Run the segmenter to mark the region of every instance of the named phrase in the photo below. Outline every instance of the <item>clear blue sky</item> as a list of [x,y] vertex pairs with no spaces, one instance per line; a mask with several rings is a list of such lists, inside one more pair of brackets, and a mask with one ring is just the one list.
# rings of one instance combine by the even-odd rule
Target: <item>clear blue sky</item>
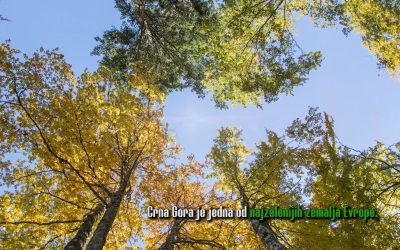
[[[185,153],[194,153],[200,161],[210,149],[214,137],[218,128],[229,125],[239,126],[244,130],[245,142],[250,146],[265,138],[265,128],[281,132],[295,117],[303,117],[307,112],[309,106],[320,107],[320,110],[328,112],[335,120],[337,134],[343,143],[361,149],[373,145],[376,139],[389,144],[399,141],[400,117],[400,83],[393,80],[386,72],[377,69],[375,58],[361,44],[360,38],[355,34],[346,37],[338,30],[331,29],[317,30],[311,26],[307,19],[301,19],[299,23],[299,29],[297,33],[297,40],[304,50],[321,50],[325,58],[321,68],[313,72],[305,85],[297,88],[293,96],[282,96],[278,102],[265,105],[263,110],[252,107],[246,109],[238,107],[227,110],[216,110],[210,98],[199,99],[189,91],[174,93],[168,97],[166,104],[165,119],[178,141],[185,149]],[[12,21],[0,23],[0,41],[11,38],[13,47],[25,52],[30,53],[42,46],[47,49],[59,48],[77,73],[86,68],[95,71],[98,58],[89,55],[96,43],[93,37],[100,36],[107,28],[120,25],[119,14],[113,7],[114,0],[72,0],[66,1],[44,0],[0,0],[0,13]]]

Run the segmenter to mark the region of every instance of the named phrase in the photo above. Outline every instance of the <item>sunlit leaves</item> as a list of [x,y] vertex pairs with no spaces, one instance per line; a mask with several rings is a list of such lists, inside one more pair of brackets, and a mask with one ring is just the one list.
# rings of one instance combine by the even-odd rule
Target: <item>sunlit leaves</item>
[[[398,213],[400,189],[399,180],[400,155],[395,145],[388,147],[381,143],[363,151],[353,149],[342,144],[335,133],[333,121],[329,115],[320,113],[316,108],[310,108],[308,115],[303,119],[296,119],[281,137],[269,130],[266,140],[259,143],[253,160],[249,163],[245,162],[249,151],[244,145],[238,129],[228,128],[220,130],[210,154],[212,166],[216,177],[223,183],[221,191],[238,203],[243,203],[246,198],[250,206],[267,207],[277,205],[283,207],[300,203],[305,207],[327,207],[332,206],[340,208],[345,205],[361,208],[376,208],[379,213],[379,220],[348,220],[342,218],[336,221],[303,219],[292,222],[281,220],[270,220],[275,232],[284,244],[298,248],[334,249],[338,247],[345,249],[355,249],[359,248],[374,249],[381,247],[388,248],[399,246],[399,217]],[[238,234],[254,233],[251,227],[245,227]]]
[[[0,48],[0,66],[1,142],[0,142],[2,166],[1,185],[8,185],[10,190],[1,196],[1,222],[2,248],[7,249],[26,248],[51,246],[56,249],[63,245],[74,235],[82,221],[98,204],[108,203],[113,193],[120,188],[121,181],[129,178],[128,184],[123,191],[124,199],[121,205],[121,210],[109,235],[108,250],[125,246],[128,238],[139,234],[142,224],[141,217],[135,204],[142,197],[133,195],[133,191],[137,192],[137,177],[143,170],[155,172],[164,159],[178,152],[161,121],[163,94],[149,88],[146,79],[150,80],[151,76],[139,75],[126,77],[127,81],[121,82],[110,71],[103,69],[93,73],[87,72],[75,77],[62,55],[54,51],[39,50],[31,56],[23,55],[11,48],[9,43],[3,43]],[[133,167],[137,171],[130,171]]]

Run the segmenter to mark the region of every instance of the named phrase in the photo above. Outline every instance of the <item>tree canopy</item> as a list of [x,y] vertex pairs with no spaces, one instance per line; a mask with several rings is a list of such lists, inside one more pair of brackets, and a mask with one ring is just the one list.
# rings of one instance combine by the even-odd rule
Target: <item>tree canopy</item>
[[[259,142],[253,160],[247,163],[246,158],[250,152],[243,143],[240,130],[236,128],[224,128],[220,130],[210,154],[215,175],[221,179],[223,190],[234,193],[238,203],[251,208],[264,207],[271,207],[277,204],[282,207],[300,204],[304,207],[327,207],[333,205],[355,207],[376,207],[379,212],[379,222],[372,220],[316,220],[308,219],[296,221],[266,219],[262,222],[252,218],[245,230],[258,234],[262,246],[268,249],[283,249],[287,248],[302,249],[373,249],[389,249],[399,245],[399,218],[398,214],[400,189],[399,180],[399,143],[392,149],[380,143],[366,151],[357,151],[341,144],[334,132],[332,119],[326,114],[322,114],[312,107],[304,120],[297,119],[287,129],[285,135],[279,136],[271,131],[267,131],[267,140]],[[257,244],[251,244],[255,249],[259,249]],[[244,231],[237,234],[243,235]]]
[[303,0],[287,1],[283,0],[259,1],[240,0],[236,1],[149,1],[143,0],[137,1],[117,0],[116,5],[124,21],[120,29],[114,28],[105,32],[101,38],[97,38],[99,44],[94,50],[94,54],[103,56],[101,62],[105,66],[124,72],[130,63],[144,62],[157,71],[157,79],[153,82],[156,87],[165,92],[190,88],[202,96],[206,93],[211,92],[217,107],[226,108],[230,105],[240,104],[245,106],[249,104],[262,105],[263,101],[269,102],[276,101],[281,94],[293,94],[294,88],[305,83],[310,72],[318,67],[323,59],[320,51],[304,51],[295,39],[296,25],[296,17],[307,16],[313,20],[318,28],[330,26],[342,28],[346,35],[353,30],[360,34],[364,44],[377,58],[380,66],[386,68],[393,76],[399,72],[399,48],[400,20],[398,2],[374,0],[368,1],[307,1]]
[[[93,73],[86,72],[76,77],[61,55],[54,51],[40,50],[32,56],[21,55],[6,43],[0,46],[0,64],[1,134],[2,184],[11,187],[1,197],[1,229],[3,249],[30,248],[34,246],[61,246],[77,232],[77,244],[83,246],[92,230],[93,222],[105,211],[92,238],[97,236],[99,244],[104,244],[107,234],[114,235],[107,245],[116,247],[124,245],[129,234],[140,229],[139,208],[133,205],[140,200],[134,200],[137,190],[137,180],[143,171],[155,172],[165,159],[172,156],[177,149],[173,144],[173,140],[166,133],[166,128],[161,121],[162,113],[161,100],[163,95],[147,90],[146,84],[140,76],[132,76],[127,86],[116,81],[107,70]],[[118,210],[122,212],[122,207],[128,209],[117,216]]]
[[[400,72],[400,2],[395,0],[331,0],[323,1],[287,0],[237,1],[187,0],[166,1],[140,0],[116,0],[115,5],[121,14],[122,27],[109,29],[99,38],[93,53],[102,56],[97,70],[76,75],[62,54],[55,50],[40,49],[29,56],[13,48],[9,40],[0,44],[0,249],[165,249],[400,249],[400,142],[389,146],[380,142],[362,151],[343,144],[335,132],[333,118],[313,107],[303,119],[297,118],[280,134],[269,129],[253,149],[244,143],[242,130],[237,127],[224,127],[219,129],[204,163],[192,155],[181,161],[181,148],[169,131],[163,119],[164,100],[170,92],[189,88],[202,97],[211,92],[217,108],[226,108],[235,104],[263,106],[263,102],[277,101],[281,94],[293,94],[295,88],[305,83],[311,71],[320,67],[323,56],[319,51],[304,51],[296,40],[296,18],[307,15],[317,28],[334,27],[342,29],[345,35],[355,31],[361,36],[363,44],[377,59],[379,66],[386,69],[394,76]],[[252,217],[236,218],[196,219],[189,216],[177,218],[149,218],[147,207],[168,210],[172,208],[201,209],[227,208],[244,211],[261,209],[274,206],[312,208],[340,207],[376,209],[376,217],[369,219],[259,219]],[[0,21],[7,20],[0,14]]]

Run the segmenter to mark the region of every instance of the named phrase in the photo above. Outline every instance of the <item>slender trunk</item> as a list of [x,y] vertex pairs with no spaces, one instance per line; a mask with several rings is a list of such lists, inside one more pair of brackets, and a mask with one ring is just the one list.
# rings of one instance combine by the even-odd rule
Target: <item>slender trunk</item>
[[113,224],[117,214],[123,198],[125,188],[115,193],[112,198],[110,203],[106,210],[97,227],[94,233],[87,246],[86,250],[98,250],[103,249],[109,232]]
[[118,189],[111,197],[110,203],[107,207],[105,212],[98,225],[95,231],[86,248],[86,250],[102,250],[106,242],[107,236],[111,229],[117,215],[124,196],[126,193],[126,189],[130,184],[130,178],[133,172],[136,168],[138,164],[136,160],[134,164],[126,173],[126,174],[121,176],[122,180]]
[[81,250],[84,246],[92,230],[94,224],[100,216],[106,207],[102,204],[98,204],[95,208],[92,213],[91,213],[84,218],[84,220],[75,236],[68,243],[65,247],[64,250]]
[[121,176],[122,180],[118,189],[111,197],[111,201],[103,215],[86,248],[86,250],[102,250],[107,239],[107,236],[111,229],[115,219],[117,216],[119,208],[126,193],[126,188],[129,186],[130,182],[129,178],[131,177],[132,173],[136,168],[138,164],[137,159],[134,164],[126,173],[126,174]]
[[270,226],[268,220],[260,221],[256,219],[251,219],[250,221],[253,228],[253,229],[259,237],[263,243],[265,247],[269,250],[284,250],[286,249],[284,245],[280,243],[275,234],[273,230]]
[[180,219],[175,219],[170,230],[169,229],[169,233],[165,241],[161,246],[159,249],[160,250],[173,250],[174,248],[174,243],[178,237],[180,224],[183,221]]
[[[259,237],[265,247],[269,250],[284,250],[287,248],[281,243],[280,243],[270,225],[268,220],[260,221],[256,219],[250,219],[250,222],[254,231]],[[242,200],[242,207],[247,207],[249,210],[250,206],[250,202],[249,199],[240,183],[238,181],[237,187],[241,196]]]

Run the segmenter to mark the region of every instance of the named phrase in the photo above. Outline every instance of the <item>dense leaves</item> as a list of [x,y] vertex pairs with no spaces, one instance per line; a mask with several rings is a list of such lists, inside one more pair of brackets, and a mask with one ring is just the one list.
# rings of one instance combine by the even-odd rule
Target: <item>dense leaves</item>
[[226,107],[229,103],[245,105],[251,103],[259,105],[262,97],[268,102],[276,100],[280,93],[291,93],[294,87],[304,83],[310,70],[315,69],[321,61],[320,53],[303,53],[292,36],[292,24],[294,5],[281,1],[268,1],[255,4],[250,1],[225,2],[217,3],[198,1],[116,1],[116,7],[120,10],[124,23],[121,28],[107,31],[102,38],[98,38],[99,44],[93,52],[98,55],[103,55],[102,64],[125,72],[127,65],[143,61],[157,72],[157,78],[154,84],[165,92],[190,87],[202,96],[205,90],[213,93],[217,107]]
[[[136,183],[141,171],[154,172],[167,156],[173,154],[176,150],[162,123],[161,96],[154,92],[148,91],[140,76],[132,76],[129,82],[131,86],[121,85],[106,71],[91,73],[86,72],[80,76],[75,77],[61,55],[53,51],[40,51],[29,57],[25,55],[21,56],[6,43],[1,45],[0,55],[1,145],[2,174],[1,183],[9,186],[10,190],[1,196],[1,219],[2,249],[17,249],[48,245],[56,248],[72,238],[82,223],[96,211],[99,205],[106,207],[101,222],[113,204],[120,212],[111,216],[114,226],[107,228],[113,236],[107,243],[110,248],[125,245],[127,239],[141,228],[141,222],[135,202]],[[147,98],[144,104],[143,94]]]
[[[0,199],[0,249],[139,249],[139,245],[149,249],[366,249],[396,249],[400,247],[400,143],[388,146],[380,142],[368,149],[358,150],[342,144],[336,135],[332,118],[311,107],[305,119],[296,119],[281,136],[267,129],[265,139],[260,141],[253,150],[245,145],[240,128],[220,128],[205,164],[199,164],[191,155],[186,163],[177,163],[180,150],[163,122],[163,100],[168,92],[190,88],[200,96],[211,93],[218,108],[238,104],[245,105],[276,101],[281,94],[292,94],[295,87],[304,84],[310,72],[321,64],[321,52],[305,52],[295,40],[295,18],[304,15],[310,17],[318,28],[339,27],[347,34],[354,31],[360,34],[364,45],[377,57],[379,64],[394,75],[400,73],[400,3],[395,0],[347,0],[307,1],[303,0],[223,1],[181,0],[176,1],[116,0],[116,8],[121,12],[122,26],[105,31],[93,53],[102,56],[99,70],[75,76],[70,66],[58,52],[41,49],[30,56],[13,49],[8,41],[0,45]],[[144,208],[218,208],[244,209],[275,206],[286,207],[298,204],[305,208],[314,207],[343,206],[378,209],[379,220],[295,220],[220,219],[196,221],[192,218],[148,219]],[[0,21],[8,20],[0,15]]]
[[[292,222],[285,220],[266,220],[259,226],[253,221],[236,233],[241,235],[251,232],[258,235],[264,247],[268,249],[281,249],[276,245],[283,244],[286,248],[305,249],[337,249],[338,245],[342,249],[390,249],[399,245],[399,218],[398,214],[400,190],[399,179],[399,170],[400,156],[396,147],[389,148],[380,143],[374,147],[364,151],[357,151],[341,144],[335,135],[331,118],[318,112],[311,108],[309,114],[304,120],[296,119],[283,136],[278,136],[272,132],[268,132],[267,140],[259,142],[253,160],[247,164],[246,156],[251,152],[243,145],[240,129],[226,128],[220,130],[210,155],[215,176],[222,180],[222,191],[233,194],[239,204],[252,208],[278,206],[285,207],[301,203],[304,208],[310,207],[319,208],[333,206],[340,208],[345,205],[361,208],[376,208],[379,212],[379,220],[313,220],[309,219]],[[277,238],[265,237],[269,232]],[[264,227],[263,234],[258,233]],[[253,243],[254,248],[259,244]]]
[[102,38],[96,38],[100,43],[94,50],[93,54],[103,55],[102,64],[115,70],[116,73],[121,72],[129,72],[130,64],[145,63],[156,73],[154,83],[159,89],[166,92],[187,87],[193,88],[200,95],[204,88],[199,84],[204,74],[204,64],[201,58],[207,39],[206,34],[200,32],[200,25],[210,23],[212,18],[210,13],[212,7],[209,3],[198,0],[169,1],[127,0],[116,0],[116,7],[121,13],[123,24],[119,29],[114,28],[105,32]]
[[154,85],[166,92],[190,87],[201,96],[208,92],[212,94],[217,107],[225,108],[232,104],[254,104],[261,106],[263,101],[269,102],[276,101],[281,94],[292,94],[295,87],[304,84],[311,70],[316,69],[323,59],[320,52],[304,52],[295,39],[295,18],[304,15],[309,16],[319,28],[330,26],[341,27],[346,35],[353,30],[360,34],[366,47],[377,57],[380,66],[387,68],[391,74],[396,75],[399,71],[399,42],[400,26],[399,5],[397,1],[360,1],[356,0],[340,1],[307,1],[303,0],[289,1],[280,0],[260,1],[239,0],[235,1],[133,1],[119,0],[115,2],[124,20],[122,27],[105,32],[102,38],[97,38],[100,43],[93,52],[102,56],[102,64],[120,71],[126,71],[128,64],[145,63],[158,72]]

